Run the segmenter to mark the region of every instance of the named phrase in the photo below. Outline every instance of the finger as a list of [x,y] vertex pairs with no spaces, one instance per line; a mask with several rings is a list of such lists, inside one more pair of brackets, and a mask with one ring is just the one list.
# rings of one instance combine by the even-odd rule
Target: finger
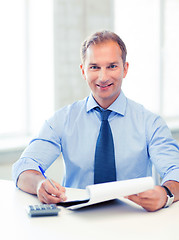
[[131,195],[127,197],[128,199],[142,207],[146,210],[149,211],[155,211],[156,209],[154,207],[153,203],[150,199],[144,198],[142,198],[136,195]]
[[[58,188],[56,187],[55,189],[54,185],[53,187],[50,181],[48,180],[47,180],[42,183],[42,187],[44,187],[45,191],[49,194],[60,198],[61,197],[61,193],[62,195],[63,193],[62,189],[59,184]],[[55,186],[57,185],[54,181],[52,182],[56,185]]]
[[56,190],[50,183],[48,180],[45,180],[41,181],[38,187],[37,195],[39,199],[41,202],[50,203],[57,203],[63,201],[65,201],[67,199],[64,192],[64,189],[60,187],[60,185],[57,187],[61,190]]
[[50,204],[54,203],[55,204],[66,200],[66,196],[63,195],[65,194],[61,194],[61,196],[59,197],[52,195],[45,191],[45,189],[42,189],[39,191],[39,195],[38,196],[40,201],[44,203]]
[[50,195],[50,194],[47,193],[43,195],[43,200],[44,198],[45,203],[52,204],[52,203],[55,204],[61,202],[63,202],[65,198],[66,197],[61,196],[63,197],[58,197]]
[[126,197],[128,199],[138,204],[140,203],[140,198],[141,197],[137,196],[137,194],[133,195],[130,195]]
[[[61,186],[57,186],[60,188],[58,190],[54,188],[51,184],[50,185],[48,181],[46,185],[45,183],[45,190],[47,193],[48,194],[44,196],[48,197],[47,198],[52,200],[52,198],[55,202],[64,201],[66,200],[66,196],[65,195],[64,190]],[[52,196],[49,196],[47,195],[51,195]]]
[[135,195],[131,195],[127,197],[130,200],[141,206],[148,211],[155,211],[163,207],[162,198],[162,197],[158,192],[158,188],[155,188],[152,192],[148,191]]
[[144,192],[142,192],[136,195],[139,196],[141,198],[148,198],[146,199],[151,198],[149,199],[154,198],[155,194],[155,190],[151,189],[152,190],[148,190]]
[[131,200],[133,199],[135,202],[135,200],[137,201],[141,201],[143,199],[154,199],[156,197],[156,193],[154,189],[150,189],[152,190],[147,190],[147,191],[136,194],[135,194],[128,196],[124,197],[127,198]]
[[62,186],[58,183],[57,183],[52,180],[54,184],[60,192],[66,193],[64,192],[66,192],[66,188]]

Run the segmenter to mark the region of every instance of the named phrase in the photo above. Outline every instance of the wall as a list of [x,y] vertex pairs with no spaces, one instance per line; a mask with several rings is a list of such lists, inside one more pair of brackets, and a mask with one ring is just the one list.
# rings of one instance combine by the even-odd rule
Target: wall
[[[80,64],[80,51],[79,51],[81,43],[88,35],[95,31],[106,29],[113,30],[113,0],[62,0],[54,0],[54,69],[55,87],[54,91],[55,105],[55,110],[56,110],[63,106],[71,103],[76,100],[84,98],[89,92],[86,82],[82,79],[79,66]],[[16,149],[0,152],[0,179],[11,179],[11,171],[12,163],[18,159],[24,148]],[[48,172],[49,176],[60,182],[62,171],[59,170],[64,168],[61,158],[57,158],[59,159],[49,168]]]
[[54,0],[54,33],[55,55],[55,109],[57,109],[72,102],[83,98],[89,94],[89,89],[84,79],[82,79],[79,66],[80,66],[80,50],[81,42],[90,34],[96,31],[104,29],[113,30],[113,0],[89,0]]
[[[103,29],[113,30],[113,1],[111,0],[54,0],[54,58],[55,88],[55,110],[78,99],[85,97],[89,92],[87,85],[81,76],[79,67],[80,63],[80,56],[79,51],[81,43],[89,33]],[[12,163],[18,159],[24,148],[16,149],[0,152],[0,179],[11,179],[11,171]],[[55,180],[60,181],[63,170],[62,158],[58,158],[48,170],[47,174]],[[172,134],[179,142],[179,134],[177,132]]]

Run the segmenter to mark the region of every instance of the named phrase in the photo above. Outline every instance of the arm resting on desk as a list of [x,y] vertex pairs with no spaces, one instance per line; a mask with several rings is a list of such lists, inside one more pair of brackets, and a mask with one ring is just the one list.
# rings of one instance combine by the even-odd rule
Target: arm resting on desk
[[[136,203],[141,206],[148,211],[155,211],[161,209],[165,205],[167,200],[167,196],[166,192],[164,188],[160,186],[155,186],[154,189],[143,192],[136,195],[133,195],[126,197],[130,200]],[[173,181],[168,181],[163,184],[163,185],[167,186],[175,197],[174,200],[174,202],[179,200],[179,182]]]
[[55,189],[47,179],[45,179],[41,173],[35,170],[26,170],[20,174],[17,184],[18,187],[22,190],[31,194],[34,194],[38,196],[39,200],[43,203],[49,203],[47,204],[53,203],[57,203],[66,200],[65,192],[65,188],[63,187],[59,184],[53,181],[58,190]]

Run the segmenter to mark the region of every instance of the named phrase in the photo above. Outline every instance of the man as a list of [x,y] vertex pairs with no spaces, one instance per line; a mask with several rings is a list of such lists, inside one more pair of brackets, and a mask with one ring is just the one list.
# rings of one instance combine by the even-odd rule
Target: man
[[18,187],[24,191],[37,195],[40,201],[44,203],[56,203],[66,200],[65,192],[65,188],[54,181],[57,191],[42,175],[39,171],[38,165],[40,165],[45,171],[62,152],[65,164],[65,173],[63,185],[67,187],[85,188],[88,185],[94,183],[94,163],[96,144],[99,132],[101,121],[100,113],[96,109],[97,106],[101,111],[106,109],[111,110],[108,120],[113,137],[115,156],[116,180],[123,180],[141,177],[150,176],[152,172],[152,164],[154,164],[162,179],[162,184],[168,188],[156,185],[154,189],[135,195],[127,197],[149,211],[155,211],[165,206],[168,198],[167,191],[171,191],[174,196],[174,201],[179,201],[179,147],[172,137],[168,128],[162,119],[158,116],[148,111],[142,106],[126,98],[121,89],[122,81],[127,75],[129,65],[126,61],[126,57],[127,51],[124,43],[116,34],[108,31],[102,31],[94,34],[84,41],[81,51],[82,63],[80,67],[83,76],[91,89],[92,94],[83,100],[74,103],[57,111],[53,117],[45,122],[37,138],[33,139],[22,155],[20,159],[13,167],[13,177]]

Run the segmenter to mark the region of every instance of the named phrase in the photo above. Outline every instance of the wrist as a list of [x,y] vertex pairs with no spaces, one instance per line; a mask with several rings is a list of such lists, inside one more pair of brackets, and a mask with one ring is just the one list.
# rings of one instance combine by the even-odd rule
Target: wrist
[[167,187],[163,185],[162,187],[165,189],[167,195],[167,199],[165,205],[164,204],[163,208],[167,208],[168,207],[172,204],[174,200],[174,196],[168,187]]

